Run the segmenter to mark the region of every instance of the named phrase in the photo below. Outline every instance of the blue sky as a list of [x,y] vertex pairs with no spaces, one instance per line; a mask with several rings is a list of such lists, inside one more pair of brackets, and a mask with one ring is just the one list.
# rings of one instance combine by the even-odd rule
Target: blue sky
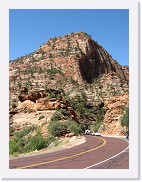
[[9,33],[10,37],[9,42],[9,54],[10,60],[14,60],[15,58],[23,56],[32,52],[39,48],[43,44],[51,38],[60,36],[64,36],[66,34],[74,32],[78,32],[82,31],[92,36],[92,38],[105,48],[112,56],[116,60],[122,65],[129,65],[129,10],[117,9],[113,10],[109,9],[106,10],[84,9],[53,10],[54,9],[46,10],[25,10],[23,9],[19,10],[15,9],[9,11],[9,28]]

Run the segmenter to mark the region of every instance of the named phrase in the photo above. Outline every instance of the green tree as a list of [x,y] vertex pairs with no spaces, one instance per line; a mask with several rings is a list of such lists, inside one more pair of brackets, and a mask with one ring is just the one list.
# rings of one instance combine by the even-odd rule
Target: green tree
[[68,120],[67,122],[66,120],[66,125],[69,131],[75,134],[76,135],[83,133],[82,132],[82,130],[81,125],[80,125],[74,121],[72,120]]
[[123,126],[127,126],[125,127],[129,128],[129,108],[128,107],[124,109],[124,113],[121,118],[121,125]]
[[66,124],[59,121],[55,120],[53,121],[51,121],[48,126],[48,129],[49,133],[56,137],[59,137],[67,133],[67,126],[65,125]]
[[37,134],[37,135],[30,137],[29,140],[28,145],[26,147],[27,152],[29,149],[29,151],[33,151],[37,149],[38,150],[42,149],[43,148],[47,147],[46,138],[45,140],[41,134]]
[[123,112],[123,114],[120,120],[121,121],[121,125],[124,127],[126,127],[126,131],[127,129],[126,134],[129,134],[129,107],[126,107]]

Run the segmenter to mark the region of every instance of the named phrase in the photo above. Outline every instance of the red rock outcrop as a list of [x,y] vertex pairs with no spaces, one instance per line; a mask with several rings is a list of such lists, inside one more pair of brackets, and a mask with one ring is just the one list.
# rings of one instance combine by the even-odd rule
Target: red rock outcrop
[[[45,111],[61,109],[61,108],[66,109],[66,110],[69,114],[72,119],[78,122],[78,118],[76,113],[75,112],[73,108],[69,103],[67,100],[58,99],[54,98],[50,99],[44,98],[39,98],[41,99],[37,99],[36,102],[30,101],[31,100],[26,100],[22,102],[19,101],[18,103],[18,107],[16,109],[16,113],[13,114],[15,114],[19,112],[30,112]],[[12,114],[12,112],[9,113]]]
[[127,66],[122,66],[123,71],[127,80],[129,80],[129,67]]
[[102,134],[107,135],[124,135],[125,128],[122,127],[120,121],[120,117],[121,117],[123,112],[122,112],[125,107],[128,107],[129,100],[128,95],[124,94],[126,95],[112,97],[106,105],[105,103],[105,108],[106,112],[104,118],[103,124],[101,125],[100,129],[99,129]]
[[[43,52],[45,56],[45,58],[53,57],[56,64],[57,65],[61,64],[63,67],[63,65],[67,65],[69,66],[64,66],[64,71],[74,78],[78,71],[82,78],[82,79],[90,83],[92,82],[94,78],[96,78],[102,74],[105,74],[111,72],[116,72],[121,78],[122,79],[126,79],[125,75],[122,68],[121,67],[111,56],[106,50],[85,33],[81,32],[70,34],[69,34],[63,37],[55,38],[50,40],[42,46],[40,48],[38,52]],[[78,67],[76,72],[72,72],[70,68],[70,67],[74,66]],[[59,62],[59,60],[55,60],[61,58],[62,58],[64,62]],[[79,80],[79,74],[77,77],[78,77]],[[51,47],[53,48],[51,51]],[[65,57],[66,61],[64,59]]]

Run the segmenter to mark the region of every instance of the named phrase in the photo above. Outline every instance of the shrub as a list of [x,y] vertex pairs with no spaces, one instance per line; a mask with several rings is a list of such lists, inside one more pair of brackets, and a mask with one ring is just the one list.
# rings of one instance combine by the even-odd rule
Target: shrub
[[101,124],[102,123],[98,122],[94,125],[93,130],[95,132],[97,132],[99,129],[101,125]]
[[16,108],[17,106],[17,105],[14,101],[12,104],[12,108]]
[[37,120],[40,120],[46,117],[43,115],[42,115],[38,117],[40,118]]
[[17,154],[31,152],[29,151],[39,150],[43,148],[48,147],[52,142],[56,141],[56,138],[53,136],[49,136],[45,138],[39,133],[38,133],[34,136],[29,135],[28,137],[23,137],[29,132],[18,132],[18,135],[14,137],[14,138],[10,140],[9,145],[9,153],[13,155]]
[[101,108],[97,110],[96,111],[95,115],[96,113],[96,117],[97,123],[101,123],[102,122],[104,118],[105,112],[104,108]]
[[10,154],[13,154],[19,151],[19,146],[17,145],[17,141],[15,137],[14,139],[10,140],[9,145],[9,150]]
[[67,119],[69,116],[69,114],[67,110],[62,108],[58,110],[61,114],[61,117],[65,116],[63,117]]
[[53,68],[47,70],[47,72],[48,74],[53,75],[60,74],[61,72],[61,70],[53,67]]
[[125,127],[129,128],[129,109],[130,108],[126,107],[123,112],[123,114],[121,118],[121,125],[123,126],[127,126]]
[[28,127],[21,131],[15,133],[15,135],[17,138],[21,138],[25,136],[36,129],[36,127],[34,126],[30,126],[32,127]]
[[24,113],[31,113],[32,111],[32,110],[28,108],[24,110]]
[[58,111],[56,111],[52,116],[50,120],[52,121],[56,121],[61,119],[61,113]]
[[74,121],[70,120],[68,120],[67,122],[66,120],[66,125],[68,130],[76,135],[83,133],[82,132],[82,130],[81,125],[80,125]]
[[81,95],[77,95],[75,99],[69,99],[69,103],[73,106],[76,112],[81,115],[84,115],[87,111],[85,105],[86,107],[86,103],[87,101],[86,96],[84,92],[81,92]]
[[129,107],[125,107],[127,108],[124,108],[122,117],[120,118],[121,126],[126,127],[126,134],[129,135]]
[[45,140],[46,140],[46,145],[48,146],[53,142],[57,143],[57,139],[55,137],[51,135],[52,136],[48,136]]
[[25,138],[25,136],[29,134],[30,132],[35,130],[36,127],[34,126],[30,126],[32,127],[28,127],[21,131],[15,133],[14,137],[9,142],[9,150],[10,154],[21,153],[25,152],[24,151],[24,149],[28,142]]
[[29,141],[25,149],[27,151],[33,151],[37,149],[38,150],[42,149],[43,148],[47,147],[46,142],[46,140],[41,136],[43,135],[38,134],[34,136],[31,136],[29,139]]
[[13,135],[15,131],[14,127],[10,126],[9,129],[9,135],[12,136]]
[[67,126],[64,124],[66,123],[62,123],[56,120],[54,120],[50,122],[48,126],[48,129],[49,133],[56,137],[59,137],[67,133]]
[[95,113],[96,123],[94,125],[93,129],[95,132],[98,131],[102,123],[104,118],[105,112],[104,108],[99,108],[101,109],[95,110],[95,111],[94,115]]
[[49,133],[56,137],[59,137],[67,133],[68,131],[74,133],[76,135],[80,134],[82,133],[82,129],[81,125],[80,125],[74,121],[72,120],[67,120],[67,121],[63,123],[59,121],[51,121],[49,125],[48,124],[48,129]]

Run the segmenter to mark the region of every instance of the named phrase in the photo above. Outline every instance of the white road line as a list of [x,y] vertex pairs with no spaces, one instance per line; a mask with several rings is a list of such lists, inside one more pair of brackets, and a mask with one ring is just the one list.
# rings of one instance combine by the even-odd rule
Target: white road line
[[[85,168],[83,169],[88,169],[92,167],[96,166],[105,162],[116,157],[126,151],[129,147],[128,145],[128,147],[124,149],[124,150],[117,154],[105,160],[98,163],[92,165]],[[127,141],[129,143],[127,140],[123,139],[121,139]]]

